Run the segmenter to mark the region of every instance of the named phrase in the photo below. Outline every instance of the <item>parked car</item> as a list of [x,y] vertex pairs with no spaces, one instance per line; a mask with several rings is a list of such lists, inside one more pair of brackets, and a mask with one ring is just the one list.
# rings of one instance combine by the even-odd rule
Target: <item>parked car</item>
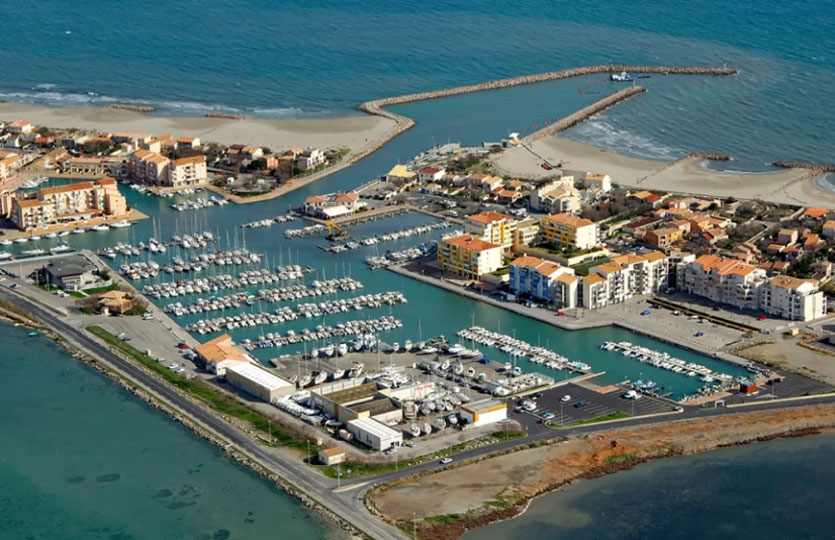
[[564,395],[561,399],[560,401],[563,402],[567,402],[571,400],[571,396],[569,395]]
[[554,413],[550,412],[546,412],[541,415],[543,419],[549,420],[555,417]]
[[449,457],[445,457],[440,460],[440,463],[444,465],[451,463],[453,460],[453,459]]
[[581,400],[574,405],[574,407],[579,409],[582,408],[586,407],[588,404],[588,402]]

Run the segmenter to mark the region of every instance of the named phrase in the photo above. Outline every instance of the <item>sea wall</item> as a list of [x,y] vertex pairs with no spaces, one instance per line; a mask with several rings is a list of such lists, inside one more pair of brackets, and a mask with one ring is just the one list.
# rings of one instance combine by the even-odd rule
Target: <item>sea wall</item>
[[629,86],[603,98],[587,106],[582,108],[559,120],[535,132],[530,134],[522,139],[526,142],[532,142],[541,138],[554,135],[564,130],[583,122],[592,116],[620,102],[638,94],[646,92],[646,89],[640,86]]

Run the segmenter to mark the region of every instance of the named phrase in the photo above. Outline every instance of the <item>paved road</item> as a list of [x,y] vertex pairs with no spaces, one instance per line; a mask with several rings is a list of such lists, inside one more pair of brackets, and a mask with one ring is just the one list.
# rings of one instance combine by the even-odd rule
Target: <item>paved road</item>
[[[210,413],[201,406],[191,402],[177,391],[131,362],[124,359],[91,337],[84,329],[72,326],[52,312],[19,293],[2,286],[0,290],[0,298],[18,305],[94,356],[103,360],[117,368],[254,458],[277,474],[304,491],[319,503],[377,540],[403,540],[409,538],[406,534],[368,513],[363,502],[364,494],[374,486],[413,474],[445,468],[436,460],[375,477],[363,479],[353,484],[357,489],[343,489],[336,493],[336,482],[300,464],[293,458],[272,452],[246,434]],[[646,417],[637,417],[620,421],[616,425],[620,427],[654,424],[678,420],[713,417],[750,411],[776,410],[814,404],[835,402],[835,395],[829,394],[817,397],[783,402],[768,401],[740,407],[707,409],[688,407],[679,413]],[[527,438],[507,441],[462,452],[454,457],[456,461],[471,459],[533,442],[606,430],[612,425],[593,424],[557,430],[547,429],[530,432]]]

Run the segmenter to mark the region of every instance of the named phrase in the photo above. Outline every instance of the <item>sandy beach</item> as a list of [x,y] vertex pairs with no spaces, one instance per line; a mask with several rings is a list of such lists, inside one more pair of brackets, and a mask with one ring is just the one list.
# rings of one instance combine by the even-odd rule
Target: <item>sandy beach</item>
[[228,145],[238,143],[265,146],[277,152],[292,147],[317,147],[321,149],[347,147],[354,153],[387,140],[395,129],[395,122],[378,116],[360,115],[341,118],[269,119],[235,120],[199,117],[170,117],[110,108],[56,108],[16,103],[0,103],[0,118],[7,120],[25,119],[36,125],[49,127],[91,129],[110,132],[129,131],[150,133],[158,135],[169,133],[175,136],[196,136],[207,142],[216,142]]
[[552,174],[540,167],[544,159],[553,165],[563,161],[563,168],[568,171],[590,171],[608,174],[614,182],[626,187],[704,195],[750,199],[756,198],[777,203],[787,203],[805,206],[821,206],[835,208],[835,194],[822,189],[817,185],[811,171],[804,169],[790,169],[767,173],[745,173],[725,172],[705,169],[699,159],[685,159],[675,162],[657,161],[633,158],[560,137],[548,137],[529,144],[529,148],[518,147],[496,155],[493,160],[496,171],[506,175],[533,178],[543,178]]

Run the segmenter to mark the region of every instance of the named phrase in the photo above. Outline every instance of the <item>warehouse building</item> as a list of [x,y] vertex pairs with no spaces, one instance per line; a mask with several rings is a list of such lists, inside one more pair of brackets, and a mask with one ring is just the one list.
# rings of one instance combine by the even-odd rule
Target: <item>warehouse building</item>
[[295,385],[254,364],[244,363],[239,363],[226,366],[226,380],[233,386],[265,401],[271,403],[280,398],[291,395],[295,392]]
[[371,418],[358,418],[347,423],[347,430],[354,436],[355,440],[368,446],[375,450],[382,451],[386,450],[394,446],[398,446],[402,444],[402,432],[395,430],[376,420]]
[[462,407],[460,415],[463,421],[476,427],[498,422],[507,419],[507,407],[506,403],[492,399],[486,399],[471,403]]
[[401,421],[403,416],[401,407],[391,399],[389,388],[379,389],[374,381],[353,386],[345,385],[339,385],[337,390],[329,386],[328,390],[311,391],[311,399],[314,405],[328,415],[343,422],[364,418],[373,418],[386,423],[395,423]]

